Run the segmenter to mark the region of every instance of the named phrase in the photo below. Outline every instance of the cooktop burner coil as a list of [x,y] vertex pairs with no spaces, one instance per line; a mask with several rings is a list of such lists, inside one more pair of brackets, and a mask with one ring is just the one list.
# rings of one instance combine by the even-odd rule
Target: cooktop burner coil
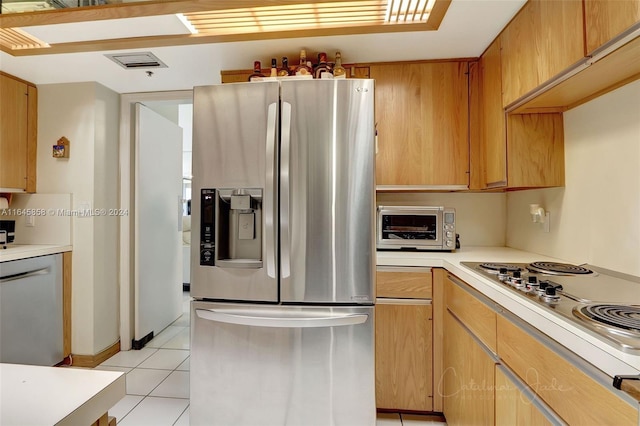
[[584,275],[593,274],[592,270],[579,266],[570,264],[551,262],[538,261],[529,264],[528,269],[534,272],[550,274],[565,275]]
[[507,270],[507,272],[512,272],[519,271],[523,270],[521,268],[517,266],[512,264],[490,263],[483,263],[479,265],[482,268],[494,271],[498,271],[503,268]]
[[622,329],[640,336],[640,306],[632,305],[600,304],[591,304],[578,308],[574,308],[574,312],[577,316],[601,323],[610,326]]

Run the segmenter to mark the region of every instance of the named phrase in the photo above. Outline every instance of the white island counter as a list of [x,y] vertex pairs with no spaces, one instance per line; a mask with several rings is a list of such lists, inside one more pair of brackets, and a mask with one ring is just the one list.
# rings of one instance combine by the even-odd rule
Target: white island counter
[[9,364],[0,364],[0,424],[8,426],[84,425],[89,426],[95,422],[121,399],[125,396],[125,375],[121,372],[93,370],[62,367],[51,367]]

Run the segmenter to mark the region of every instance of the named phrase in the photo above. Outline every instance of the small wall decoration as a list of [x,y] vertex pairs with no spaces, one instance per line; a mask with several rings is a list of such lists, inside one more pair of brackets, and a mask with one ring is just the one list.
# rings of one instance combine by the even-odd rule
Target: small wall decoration
[[57,141],[56,145],[53,145],[53,152],[52,154],[54,158],[69,158],[69,140],[63,136]]

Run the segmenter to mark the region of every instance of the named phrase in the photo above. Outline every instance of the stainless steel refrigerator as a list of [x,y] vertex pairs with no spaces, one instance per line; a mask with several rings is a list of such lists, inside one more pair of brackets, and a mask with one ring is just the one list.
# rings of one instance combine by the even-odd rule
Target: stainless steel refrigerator
[[375,425],[374,334],[375,220],[373,80],[356,79],[330,80],[289,80],[218,85],[194,88],[191,297],[190,420],[192,425]]

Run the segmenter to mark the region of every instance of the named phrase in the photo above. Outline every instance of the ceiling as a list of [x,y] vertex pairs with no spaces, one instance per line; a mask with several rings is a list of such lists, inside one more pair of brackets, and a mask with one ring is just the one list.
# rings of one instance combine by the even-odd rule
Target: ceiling
[[[119,93],[148,92],[190,89],[194,86],[220,83],[220,70],[251,69],[254,60],[260,60],[266,68],[272,57],[279,58],[304,48],[310,52],[327,52],[332,59],[335,51],[342,51],[343,63],[358,63],[478,57],[524,4],[526,0],[452,0],[438,31],[427,31],[274,39],[133,49],[129,51],[152,51],[168,68],[155,69],[151,77],[142,69],[126,70],[106,57],[106,53],[129,52],[124,50],[34,55],[30,56],[13,56],[0,51],[0,69],[37,85],[61,83],[95,81]],[[67,40],[74,24],[58,24],[43,32],[46,37],[59,37]],[[135,25],[140,30],[158,28],[158,17],[138,18]],[[101,29],[108,32],[110,26],[122,25],[121,21],[101,21]],[[76,29],[75,34],[80,38],[85,32]]]

